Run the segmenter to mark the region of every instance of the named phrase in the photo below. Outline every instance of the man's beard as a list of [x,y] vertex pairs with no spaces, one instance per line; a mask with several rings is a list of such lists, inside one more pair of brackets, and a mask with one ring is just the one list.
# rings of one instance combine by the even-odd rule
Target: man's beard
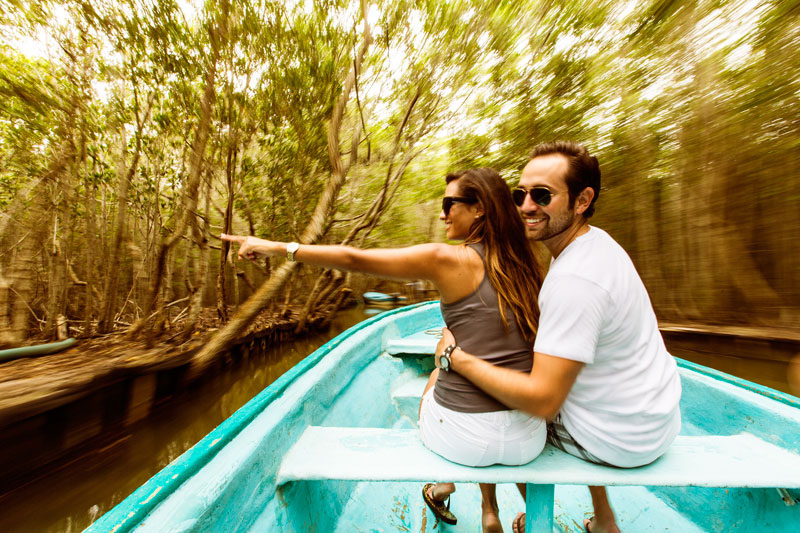
[[539,241],[544,241],[553,238],[567,230],[572,224],[576,216],[581,216],[567,212],[557,218],[548,217],[543,228],[534,231],[528,234],[530,240]]

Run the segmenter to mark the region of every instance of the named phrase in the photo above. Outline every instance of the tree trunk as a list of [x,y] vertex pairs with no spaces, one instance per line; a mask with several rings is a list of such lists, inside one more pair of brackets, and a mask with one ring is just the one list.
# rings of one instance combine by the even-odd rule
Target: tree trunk
[[95,217],[96,205],[96,189],[93,185],[87,168],[85,124],[81,139],[81,146],[80,150],[85,192],[84,201],[86,224],[86,252],[85,277],[86,281],[84,307],[84,336],[92,336],[92,319],[94,315],[94,305],[93,294],[95,285],[95,254],[97,247],[97,230]]
[[11,285],[10,289],[13,295],[10,304],[10,318],[11,328],[9,332],[9,338],[12,344],[18,344],[27,338],[32,314],[29,304],[33,299],[34,288],[33,281],[37,271],[36,253],[38,248],[38,232],[32,232],[23,238],[16,250],[8,275]]
[[[57,339],[59,317],[66,315],[67,293],[69,286],[67,267],[69,235],[72,225],[72,201],[75,195],[75,181],[77,169],[75,147],[73,143],[73,136],[74,120],[71,116],[67,119],[66,128],[66,138],[63,144],[63,154],[59,157],[69,162],[64,171],[59,173],[60,179],[56,179],[52,185],[53,195],[52,200],[53,222],[53,231],[51,240],[47,246],[48,258],[48,276],[47,311],[45,331],[45,336],[49,339]],[[72,110],[77,111],[77,101]]]
[[[306,244],[314,243],[320,237],[334,207],[339,192],[346,178],[346,173],[339,147],[339,137],[343,115],[364,57],[372,41],[372,37],[366,14],[365,2],[362,0],[362,15],[364,22],[364,37],[351,69],[343,86],[340,96],[333,109],[328,130],[328,150],[332,171],[325,189],[316,206],[310,222],[300,238],[300,242]],[[286,261],[240,308],[228,324],[216,334],[209,341],[194,357],[191,364],[190,379],[199,376],[213,360],[216,355],[228,347],[246,328],[250,322],[279,290],[297,264]]]
[[11,333],[11,323],[9,311],[11,302],[12,301],[10,287],[10,283],[0,272],[0,349],[14,346],[16,340]]
[[[226,323],[229,319],[227,309],[226,274],[227,270],[228,256],[230,249],[230,243],[227,241],[221,241],[221,245],[219,261],[219,270],[217,278],[217,314],[222,323]],[[227,200],[223,220],[223,227],[222,232],[227,234],[231,233],[231,227],[233,212],[234,188],[234,179],[237,155],[237,151],[233,146],[229,146],[226,162],[226,172]]]
[[[215,99],[216,70],[221,42],[226,36],[227,11],[220,17],[211,33],[212,52],[206,73],[205,86],[200,106],[200,115],[192,148],[188,179],[183,192],[183,213],[171,235],[162,242],[156,257],[155,269],[151,276],[151,286],[144,304],[144,316],[130,327],[128,333],[128,338],[135,338],[146,325],[151,312],[158,307],[158,297],[169,251],[183,236],[196,214],[200,181],[205,161],[205,152],[210,130],[212,109]],[[148,338],[152,337],[152,331]]]
[[113,330],[117,304],[120,263],[122,248],[122,243],[125,238],[127,222],[127,208],[130,185],[137,168],[141,152],[141,139],[143,124],[148,120],[155,96],[155,91],[150,94],[143,116],[139,115],[138,92],[134,89],[134,113],[137,124],[136,140],[134,154],[130,165],[126,165],[127,142],[124,124],[120,131],[121,142],[119,159],[117,165],[117,175],[119,179],[117,189],[117,210],[115,216],[114,231],[110,247],[103,296],[103,307],[98,325],[98,332],[107,333]]
[[103,305],[98,324],[98,332],[102,334],[112,331],[114,327],[114,317],[117,306],[117,298],[120,255],[121,245],[125,230],[127,214],[127,200],[129,187],[132,176],[131,172],[135,167],[126,168],[125,163],[127,147],[126,131],[123,125],[120,129],[120,152],[117,167],[118,182],[117,187],[117,209],[115,214],[114,229],[107,262],[105,282],[103,292]]
[[193,286],[194,293],[190,299],[189,311],[186,323],[184,329],[184,338],[188,339],[195,329],[202,310],[203,297],[208,280],[209,262],[209,245],[208,241],[209,229],[210,197],[211,186],[210,183],[211,177],[209,172],[205,190],[205,218],[202,229],[199,225],[199,222],[195,219],[192,227],[195,242],[199,249],[199,267],[195,272],[195,280]]
[[52,240],[47,246],[48,262],[48,278],[47,311],[44,335],[47,339],[55,339],[57,335],[58,317],[64,314],[64,308],[66,307],[67,279],[66,259],[59,242],[65,240],[58,234],[58,215],[57,212],[54,216],[54,229]]

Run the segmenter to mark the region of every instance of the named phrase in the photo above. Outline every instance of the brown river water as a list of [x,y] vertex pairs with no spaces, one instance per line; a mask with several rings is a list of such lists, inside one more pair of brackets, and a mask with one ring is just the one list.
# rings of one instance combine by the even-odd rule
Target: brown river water
[[[202,395],[182,395],[153,412],[151,416],[115,442],[68,459],[53,467],[47,474],[20,487],[0,492],[0,532],[80,532],[194,444],[272,382],[325,342],[351,326],[367,318],[369,310],[358,308],[340,312],[329,331],[271,348],[267,354],[247,359],[208,383]],[[758,356],[753,350],[745,357],[714,353],[701,342],[688,339],[670,339],[668,335],[664,337],[668,347],[674,355],[717,368],[784,391],[790,390],[785,379],[787,363],[772,356]]]

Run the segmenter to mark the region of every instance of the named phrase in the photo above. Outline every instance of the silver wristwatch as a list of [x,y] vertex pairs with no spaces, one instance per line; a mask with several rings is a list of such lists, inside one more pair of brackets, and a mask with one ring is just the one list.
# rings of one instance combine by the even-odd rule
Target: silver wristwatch
[[451,355],[454,350],[458,348],[455,344],[451,344],[445,348],[443,352],[439,357],[439,367],[446,372],[449,372],[451,365]]
[[299,248],[299,243],[295,242],[290,242],[287,246],[286,250],[287,252],[287,257],[288,261],[293,262],[295,261],[294,256],[294,255],[297,251]]

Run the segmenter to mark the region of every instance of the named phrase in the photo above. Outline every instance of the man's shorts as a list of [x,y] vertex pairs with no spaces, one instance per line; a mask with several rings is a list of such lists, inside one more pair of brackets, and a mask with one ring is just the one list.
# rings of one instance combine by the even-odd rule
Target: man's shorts
[[614,466],[596,457],[582,447],[569,433],[562,422],[560,413],[555,419],[547,423],[547,442],[563,451],[579,458],[585,461],[605,466]]

